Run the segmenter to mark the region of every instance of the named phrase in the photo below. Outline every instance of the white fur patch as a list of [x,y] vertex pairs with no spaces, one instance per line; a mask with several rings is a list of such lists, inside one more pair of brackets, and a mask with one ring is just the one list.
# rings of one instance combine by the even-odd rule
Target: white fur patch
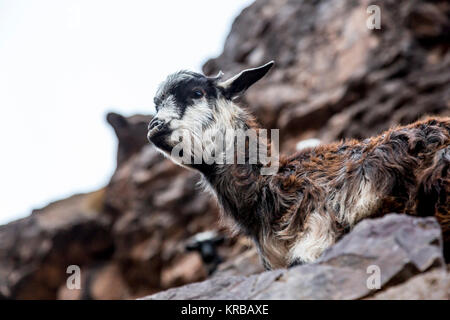
[[158,112],[156,113],[155,118],[157,118],[168,123],[172,120],[177,116],[177,110],[175,98],[172,96],[168,96],[162,103],[160,107]]
[[337,204],[339,205],[339,210],[337,214],[338,221],[342,223],[347,224],[351,227],[355,225],[360,220],[372,214],[378,209],[381,204],[381,200],[377,195],[373,185],[368,181],[364,179],[358,184],[358,188],[356,192],[343,192],[343,190],[347,190],[348,186],[344,186],[341,190],[336,190],[335,193],[336,199],[332,201],[332,205],[335,209]]
[[[183,116],[181,119],[173,118],[170,123],[170,128],[172,131],[172,140],[174,144],[178,144],[178,137],[183,137],[183,144],[178,146],[184,151],[188,151],[189,155],[184,152],[186,159],[191,155],[198,154],[202,154],[202,151],[214,145],[214,139],[218,136],[223,136],[224,133],[229,133],[236,129],[236,125],[241,122],[236,121],[237,118],[242,116],[243,111],[233,104],[222,99],[218,100],[214,106],[209,106],[205,98],[195,104],[187,107]],[[227,135],[224,137],[226,146],[230,145],[234,142],[234,136]],[[221,161],[216,163],[225,163],[225,152],[222,154],[216,155],[215,159],[222,157]],[[231,136],[233,140],[228,139]],[[226,151],[226,148],[220,151]]]
[[332,219],[327,215],[314,212],[309,217],[305,223],[305,229],[298,238],[298,239],[291,248],[289,252],[289,264],[300,261],[309,263],[316,260],[322,253],[326,249],[335,242],[335,234],[332,230]]

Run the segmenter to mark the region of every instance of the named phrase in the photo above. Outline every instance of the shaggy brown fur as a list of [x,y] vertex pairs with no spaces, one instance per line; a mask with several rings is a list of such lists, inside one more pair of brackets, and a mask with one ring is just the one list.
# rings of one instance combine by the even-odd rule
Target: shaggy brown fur
[[[361,141],[350,140],[303,150],[290,157],[281,159],[278,174],[273,176],[263,176],[259,174],[260,166],[247,164],[217,165],[205,175],[213,187],[225,212],[231,214],[243,231],[255,240],[266,267],[272,268],[313,261],[327,248],[362,219],[381,216],[387,213],[394,212],[423,216],[435,215],[441,224],[446,242],[450,237],[449,178],[450,154],[450,118],[429,118],[409,125],[394,128],[378,136]],[[254,123],[246,122],[253,127]]]

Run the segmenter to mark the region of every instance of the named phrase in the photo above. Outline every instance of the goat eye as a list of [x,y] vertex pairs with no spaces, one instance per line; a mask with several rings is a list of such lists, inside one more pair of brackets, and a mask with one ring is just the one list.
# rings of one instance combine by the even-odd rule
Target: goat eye
[[194,89],[193,92],[193,93],[196,98],[200,98],[203,97],[204,94],[202,90],[198,89]]

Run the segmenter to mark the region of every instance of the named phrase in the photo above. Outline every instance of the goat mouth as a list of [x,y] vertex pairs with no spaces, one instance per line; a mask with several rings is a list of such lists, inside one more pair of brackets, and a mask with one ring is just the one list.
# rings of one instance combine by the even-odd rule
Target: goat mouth
[[170,131],[171,130],[165,129],[154,128],[154,129],[148,131],[147,136],[148,140],[151,142],[158,138],[160,138],[163,136],[167,135]]
[[148,141],[152,143],[157,147],[167,152],[171,150],[171,146],[167,143],[166,138],[166,137],[170,132],[170,130],[166,129],[160,130],[154,129],[149,131],[147,135]]

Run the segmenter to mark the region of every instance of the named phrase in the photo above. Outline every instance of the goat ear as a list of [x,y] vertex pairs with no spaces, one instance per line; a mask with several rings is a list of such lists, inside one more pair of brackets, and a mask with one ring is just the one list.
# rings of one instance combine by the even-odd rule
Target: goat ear
[[248,88],[263,77],[271,68],[274,64],[274,61],[271,61],[266,64],[262,66],[255,68],[243,70],[243,71],[231,78],[223,82],[217,84],[224,89],[225,95],[227,98],[232,99],[240,95],[245,92]]

